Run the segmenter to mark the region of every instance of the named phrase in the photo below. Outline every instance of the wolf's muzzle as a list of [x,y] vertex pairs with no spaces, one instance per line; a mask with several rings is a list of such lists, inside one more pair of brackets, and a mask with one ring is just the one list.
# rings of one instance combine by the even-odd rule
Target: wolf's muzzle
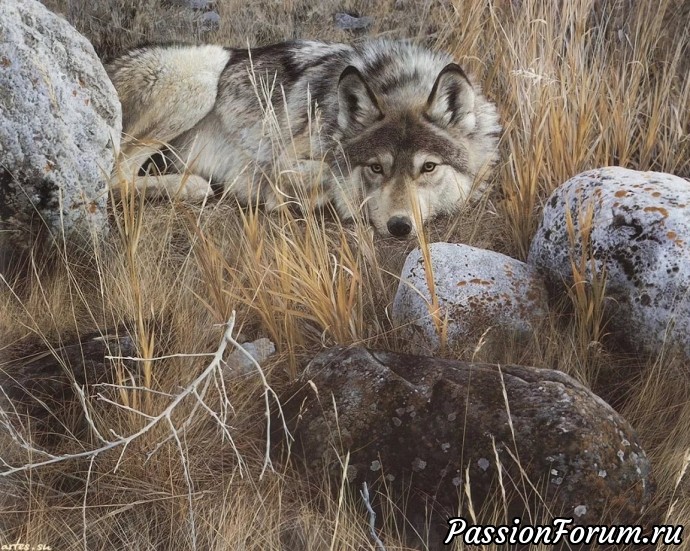
[[387,228],[391,235],[397,238],[404,238],[408,236],[411,232],[412,228],[412,224],[411,220],[407,217],[403,216],[394,216],[388,220],[387,224]]

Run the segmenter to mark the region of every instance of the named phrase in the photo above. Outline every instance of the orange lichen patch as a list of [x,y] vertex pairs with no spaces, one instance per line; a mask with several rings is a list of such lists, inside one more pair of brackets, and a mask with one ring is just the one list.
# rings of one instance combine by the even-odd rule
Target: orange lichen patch
[[652,192],[652,196],[656,198],[660,197],[662,195],[661,192],[657,191],[653,193]]
[[99,209],[98,204],[94,202],[91,202],[88,207],[88,211],[92,214],[95,214]]
[[11,65],[11,61],[6,57],[4,56],[0,58],[0,66],[2,66],[4,68],[8,67]]
[[489,281],[483,280],[478,278],[474,278],[469,281],[469,283],[481,285],[491,285],[491,282]]
[[646,212],[657,212],[661,214],[664,218],[668,217],[668,212],[665,208],[661,207],[660,207],[648,206],[650,207],[645,207],[644,210]]
[[613,203],[613,207],[616,208],[620,206],[620,203],[616,201],[616,202]]
[[615,197],[621,198],[624,197],[628,196],[630,193],[629,191],[625,190],[621,190],[615,193]]
[[467,282],[465,281],[461,281],[459,282],[458,282],[457,286],[466,286],[467,284]]
[[675,240],[677,236],[676,232],[672,231],[669,231],[667,234],[668,239]]
[[44,171],[47,172],[51,172],[54,170],[55,164],[55,163],[50,160],[47,160],[45,165],[44,167]]

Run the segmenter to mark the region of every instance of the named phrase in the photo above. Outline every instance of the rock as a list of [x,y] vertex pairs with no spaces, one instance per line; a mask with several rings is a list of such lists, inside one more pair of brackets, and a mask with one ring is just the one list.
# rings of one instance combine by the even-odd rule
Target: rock
[[[571,258],[580,259],[583,254],[583,235],[591,231],[588,247],[595,260],[595,272],[606,274],[607,312],[611,319],[607,329],[617,334],[628,344],[652,353],[658,353],[663,347],[678,349],[690,358],[690,213],[690,182],[669,174],[653,172],[640,172],[619,167],[609,167],[585,172],[572,178],[555,190],[547,201],[542,220],[530,248],[528,262],[542,272],[553,289],[562,292],[572,283]],[[576,237],[572,246],[568,234],[567,213],[570,213]],[[592,282],[593,275],[591,265],[587,261],[586,278]],[[591,222],[586,221],[587,210],[591,208]]]
[[[298,454],[308,472],[322,472],[325,467],[338,488],[343,473],[341,461],[349,450],[348,480],[360,488],[363,481],[374,487],[385,477],[387,486],[402,491],[409,485],[408,516],[424,510],[424,499],[432,496],[438,522],[444,525],[448,516],[457,516],[458,496],[463,494],[467,468],[475,511],[479,511],[487,498],[498,495],[495,444],[508,497],[516,488],[522,496],[508,500],[508,517],[528,518],[524,509],[525,480],[512,457],[518,457],[526,475],[552,510],[581,524],[633,523],[654,494],[649,462],[631,426],[599,397],[567,375],[557,371],[510,365],[484,365],[352,348],[335,347],[317,355],[281,400],[293,436],[292,455]],[[510,412],[506,408],[504,387]]]
[[209,11],[202,14],[198,19],[199,24],[202,31],[207,32],[218,30],[220,26],[220,15],[215,11]]
[[0,177],[0,251],[18,245],[31,246],[36,232],[45,227],[53,237],[69,236],[87,237],[106,228],[107,184],[119,143],[121,128],[120,105],[115,91],[90,43],[63,19],[49,11],[36,0],[14,0],[0,3]]
[[185,4],[189,8],[196,11],[209,11],[213,9],[216,4],[216,0],[186,0]]
[[[36,463],[37,455],[21,442],[21,438],[26,438],[31,447],[46,450],[65,450],[65,442],[73,446],[76,438],[90,433],[82,414],[76,414],[78,399],[75,388],[85,388],[85,394],[89,395],[98,383],[118,383],[114,368],[114,362],[105,356],[123,357],[136,356],[136,345],[126,330],[111,334],[91,333],[64,344],[46,345],[45,335],[34,335],[4,347],[0,377],[0,454],[2,466],[0,472],[6,467]],[[17,523],[32,491],[22,474],[12,476],[0,476],[0,533],[8,534],[17,529]],[[131,373],[137,373],[137,363],[124,360],[123,365]]]
[[[3,370],[0,382],[11,400],[21,400],[23,396],[33,399],[41,395],[44,399],[62,394],[65,388],[72,387],[74,382],[79,385],[92,384],[99,380],[112,376],[112,360],[105,358],[110,355],[112,358],[137,356],[136,344],[124,329],[121,334],[97,333],[86,334],[70,342],[48,347],[42,339],[30,344],[28,349],[13,352],[14,359],[8,359]],[[128,368],[136,372],[136,363],[125,362]]]
[[[461,244],[431,243],[429,247],[434,276],[434,285],[439,307],[438,320],[442,322],[447,319],[446,342],[451,347],[462,344],[470,339],[476,340],[490,328],[495,328],[501,333],[530,334],[533,324],[547,314],[547,294],[544,284],[533,268],[519,261],[498,253]],[[430,312],[431,296],[426,278],[424,260],[418,247],[409,254],[403,267],[400,283],[393,303],[392,318],[408,345],[408,351],[418,353],[437,352],[441,345],[437,324]]]
[[[55,413],[64,411],[70,401],[75,400],[75,386],[93,385],[104,381],[115,382],[114,361],[105,357],[128,357],[137,356],[136,345],[132,338],[124,331],[111,334],[95,333],[84,335],[79,339],[68,343],[47,347],[43,339],[26,345],[27,349],[11,351],[14,358],[7,358],[0,373],[0,386],[3,390],[2,394],[12,402],[20,411],[28,413],[32,418],[33,429],[51,427],[51,432],[56,433],[60,431]],[[122,361],[132,374],[139,370],[136,362]]]
[[335,25],[338,29],[345,30],[365,30],[369,28],[373,25],[373,18],[366,16],[358,17],[345,13],[336,13],[334,18],[335,20]]
[[[275,344],[267,338],[260,338],[255,341],[244,343],[241,345],[245,352],[249,354],[260,366],[267,359],[275,353]],[[249,359],[245,353],[239,350],[234,350],[228,357],[225,363],[230,371],[231,375],[244,375],[256,372],[255,364]]]

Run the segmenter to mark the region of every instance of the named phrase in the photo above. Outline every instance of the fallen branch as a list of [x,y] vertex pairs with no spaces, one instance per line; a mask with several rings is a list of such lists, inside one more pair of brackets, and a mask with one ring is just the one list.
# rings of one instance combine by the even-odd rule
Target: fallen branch
[[370,502],[370,498],[367,483],[363,481],[363,488],[360,492],[367,510],[369,513],[369,524],[371,537],[376,546],[379,551],[387,551],[383,543],[376,533],[375,525],[376,515]]
[[[220,415],[207,405],[204,399],[207,391],[215,379],[214,385],[221,394],[225,394],[223,370],[225,363],[223,357],[229,343],[236,348],[235,355],[239,353],[246,356],[249,364],[255,368],[261,379],[264,389],[264,399],[266,404],[267,432],[266,453],[261,476],[272,466],[270,460],[270,396],[274,397],[283,422],[283,426],[289,442],[291,437],[286,425],[282,410],[276,394],[269,385],[261,367],[252,354],[246,350],[232,336],[235,323],[235,313],[233,310],[217,350],[213,353],[178,355],[183,357],[200,356],[212,356],[211,362],[192,382],[179,393],[175,395],[170,394],[171,402],[160,414],[152,416],[111,400],[98,393],[99,399],[145,417],[148,421],[141,429],[128,436],[121,436],[111,431],[117,438],[108,441],[97,429],[88,408],[83,389],[77,386],[77,395],[84,411],[86,420],[96,436],[103,445],[95,449],[72,454],[54,455],[31,444],[16,427],[7,411],[0,410],[0,424],[19,447],[33,455],[44,456],[44,460],[27,463],[19,466],[11,466],[0,457],[0,461],[6,468],[0,472],[0,478],[33,469],[76,459],[94,458],[103,453],[121,447],[120,456],[113,471],[118,469],[125,451],[130,444],[151,430],[163,420],[171,427],[170,434],[157,443],[153,451],[148,454],[147,460],[164,444],[173,438],[180,447],[180,435],[189,425],[198,409],[205,411],[218,423],[222,430],[223,437],[228,439],[237,457],[241,476],[246,467],[224,420],[226,413]],[[194,407],[180,427],[176,427],[172,420],[173,411],[189,396],[195,399]],[[222,411],[232,410],[232,406],[224,395],[222,402]],[[18,420],[19,416],[10,399],[0,388]]]

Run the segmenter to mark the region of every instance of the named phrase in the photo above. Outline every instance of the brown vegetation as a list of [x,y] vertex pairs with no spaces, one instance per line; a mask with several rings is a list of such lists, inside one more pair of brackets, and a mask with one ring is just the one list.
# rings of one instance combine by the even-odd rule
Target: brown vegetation
[[[264,367],[265,378],[244,375],[222,386],[213,378],[204,395],[205,409],[190,395],[170,417],[124,448],[19,472],[0,481],[2,541],[45,543],[56,549],[188,549],[195,543],[201,549],[372,549],[365,511],[358,495],[330,487],[322,473],[304,474],[277,464],[265,470],[265,382],[276,390],[293,378],[305,361],[325,345],[357,343],[396,350],[401,348],[387,314],[408,245],[377,241],[363,224],[341,225],[328,214],[302,213],[286,208],[268,216],[260,209],[239,209],[229,198],[202,206],[179,203],[149,204],[127,195],[113,207],[113,229],[105,244],[90,251],[59,250],[48,271],[38,258],[21,280],[0,281],[0,366],[7,371],[34,351],[54,349],[82,334],[116,328],[130,333],[137,344],[138,367],[134,372],[115,359],[114,386],[90,387],[82,404],[68,410],[51,406],[54,432],[49,439],[22,415],[11,421],[28,442],[1,441],[0,458],[13,466],[46,460],[27,449],[48,444],[55,457],[98,448],[105,441],[135,433],[165,409],[173,396],[203,372],[217,348],[226,322],[236,310],[235,333],[246,339],[270,337],[279,351]],[[354,36],[334,28],[331,15],[345,8],[375,18],[371,34],[414,38],[430,46],[450,50],[474,73],[500,108],[504,130],[501,159],[487,196],[452,219],[435,223],[424,240],[453,240],[496,250],[524,260],[544,201],[555,187],[581,170],[613,164],[690,176],[690,81],[688,71],[690,12],[687,2],[667,0],[657,2],[497,0],[403,1],[397,10],[392,2],[245,2],[217,0],[220,30],[201,34],[191,12],[174,0],[101,0],[91,3],[51,0],[45,4],[63,14],[108,58],[144,41],[200,40],[243,46],[301,36],[350,42]],[[690,457],[690,380],[684,360],[671,357],[636,358],[606,346],[606,325],[600,313],[604,279],[592,288],[580,281],[569,297],[574,315],[555,312],[529,343],[511,343],[499,348],[483,346],[483,340],[446,354],[460,359],[507,362],[561,369],[606,397],[635,427],[654,464],[659,491],[653,514],[668,524],[690,524],[685,473]],[[389,550],[404,548],[392,504],[379,494],[372,499],[385,502],[380,536]],[[589,259],[573,259],[573,272],[583,270]],[[314,488],[322,488],[320,499],[314,500]]]

